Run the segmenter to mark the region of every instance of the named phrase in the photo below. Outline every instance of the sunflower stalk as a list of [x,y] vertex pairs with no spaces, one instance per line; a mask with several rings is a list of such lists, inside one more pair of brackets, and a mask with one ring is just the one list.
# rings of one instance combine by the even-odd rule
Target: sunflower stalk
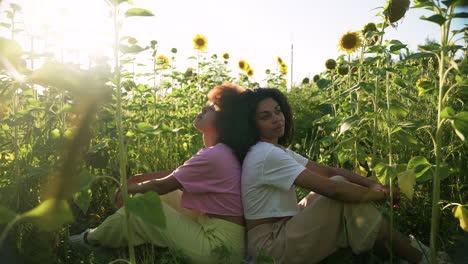
[[439,68],[438,70],[439,78],[437,114],[437,122],[435,140],[435,150],[436,166],[433,181],[433,192],[432,211],[431,222],[430,245],[431,250],[430,258],[430,262],[434,264],[437,263],[437,239],[439,227],[440,213],[439,203],[440,199],[440,186],[441,176],[442,152],[441,148],[442,140],[442,128],[444,121],[441,115],[441,113],[445,105],[443,100],[446,95],[444,92],[444,87],[446,75],[444,75],[445,61],[445,49],[447,46],[449,33],[450,31],[451,15],[454,10],[454,5],[451,5],[448,9],[446,14],[443,13],[441,9],[437,9],[439,14],[440,15],[449,19],[440,25],[441,31],[441,47],[440,56],[438,56],[439,62]]
[[[386,101],[387,107],[386,111],[387,127],[387,137],[389,149],[388,150],[388,165],[390,169],[393,166],[392,153],[392,146],[391,133],[392,131],[390,105],[390,72],[386,71]],[[393,175],[387,171],[390,175],[389,179],[390,195],[390,227],[392,231],[394,224],[393,198]],[[390,263],[393,263],[393,232],[390,232],[390,242],[389,240],[390,248]]]
[[[118,18],[119,12],[118,5],[112,5],[112,15],[114,27],[114,62],[116,93],[117,104],[116,111],[116,122],[118,138],[119,167],[120,177],[120,186],[122,191],[121,193],[125,206],[128,201],[128,198],[126,168],[127,158],[125,149],[122,122],[122,103],[121,80],[121,74],[119,52],[120,43],[119,39],[120,31],[120,22]],[[133,228],[129,223],[130,213],[124,205],[125,219],[123,228],[127,231],[128,237],[128,242],[130,261],[131,264],[136,264],[136,259],[133,244]]]

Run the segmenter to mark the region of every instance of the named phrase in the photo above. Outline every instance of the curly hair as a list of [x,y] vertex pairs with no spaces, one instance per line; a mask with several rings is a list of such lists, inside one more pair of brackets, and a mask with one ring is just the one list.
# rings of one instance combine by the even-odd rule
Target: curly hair
[[234,102],[224,109],[223,118],[230,119],[222,123],[220,129],[225,133],[221,133],[221,141],[233,149],[237,158],[242,162],[249,149],[261,139],[257,129],[255,116],[259,104],[263,99],[271,98],[275,100],[280,106],[285,118],[285,132],[283,136],[278,139],[278,144],[285,146],[289,143],[294,133],[294,127],[291,108],[285,95],[280,90],[273,88],[258,88],[251,90],[247,90],[236,97]]
[[230,139],[235,136],[231,134],[236,132],[230,129],[230,123],[232,119],[232,110],[234,106],[238,101],[238,96],[246,90],[241,87],[228,82],[224,82],[223,84],[215,86],[213,89],[208,92],[208,104],[213,103],[218,111],[215,120],[215,126],[218,131],[220,136],[219,141],[229,146],[225,141],[226,139]]

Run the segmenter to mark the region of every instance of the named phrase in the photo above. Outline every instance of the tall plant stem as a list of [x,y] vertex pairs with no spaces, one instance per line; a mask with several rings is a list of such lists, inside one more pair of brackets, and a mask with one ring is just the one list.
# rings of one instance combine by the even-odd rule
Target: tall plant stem
[[[390,74],[387,70],[386,75],[386,97],[387,111],[386,115],[387,125],[387,136],[389,149],[388,150],[388,157],[389,169],[393,167],[392,152],[391,130],[391,126],[390,103],[390,97],[389,93],[390,87]],[[393,177],[392,173],[386,172],[390,175],[389,179],[390,193],[390,205],[391,203],[390,212],[390,227],[393,228],[394,224],[393,200]],[[393,249],[391,248],[390,249],[390,263],[393,263]],[[390,247],[393,245],[393,232],[390,232]]]
[[[112,15],[114,24],[114,56],[116,91],[117,106],[116,109],[116,123],[118,138],[119,162],[120,182],[124,204],[127,205],[128,198],[126,170],[127,158],[124,142],[122,123],[122,115],[121,78],[119,52],[119,46],[120,42],[119,39],[120,27],[118,17],[118,5],[113,5]],[[136,264],[135,253],[133,245],[133,229],[129,222],[130,215],[126,207],[124,206],[125,217],[124,228],[127,232],[128,245],[129,249],[130,261],[131,264]]]
[[[437,123],[435,139],[435,148],[436,168],[433,181],[433,197],[432,206],[431,227],[430,240],[431,254],[430,258],[432,263],[436,264],[437,238],[439,229],[440,211],[439,205],[440,197],[440,189],[442,154],[441,148],[442,140],[442,130],[443,120],[441,116],[441,113],[444,108],[444,87],[445,49],[447,45],[448,38],[450,27],[451,19],[449,18],[445,23],[441,25],[441,48],[439,60],[439,87],[437,111]],[[446,17],[450,17],[453,12],[454,8],[453,5],[449,7]]]
[[[375,79],[373,105],[374,116],[373,121],[373,133],[372,138],[373,136],[372,155],[372,161],[374,162],[376,158],[377,154],[377,146],[378,114],[378,110],[379,88],[379,84],[378,75]],[[386,29],[387,24],[386,20],[384,19],[380,32],[384,34],[385,27]],[[383,41],[383,35],[379,36],[379,40],[378,45],[381,46]],[[379,69],[381,66],[381,62],[380,58],[377,62],[376,68]],[[372,171],[374,177],[376,176],[375,174],[375,170]]]
[[[434,147],[435,147],[436,168],[433,181],[433,197],[432,206],[431,227],[430,240],[431,254],[430,258],[432,263],[436,263],[437,241],[437,237],[439,229],[440,211],[439,205],[440,197],[440,188],[442,156],[441,145],[443,120],[441,116],[441,113],[444,108],[444,86],[445,80],[444,76],[445,60],[445,48],[447,45],[451,19],[449,18],[445,23],[441,25],[441,48],[439,60],[439,87],[437,113],[437,123]],[[454,9],[453,5],[449,7],[446,17],[450,17]]]

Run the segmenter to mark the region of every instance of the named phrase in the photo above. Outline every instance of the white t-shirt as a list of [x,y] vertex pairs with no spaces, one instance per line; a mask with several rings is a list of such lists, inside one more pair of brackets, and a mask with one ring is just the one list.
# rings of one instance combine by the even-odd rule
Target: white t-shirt
[[242,168],[241,188],[242,192],[242,199],[244,210],[244,215],[246,219],[259,219],[271,217],[275,217],[292,216],[298,213],[297,199],[293,184],[298,175],[304,170],[308,160],[300,155],[290,150],[283,149],[270,143],[263,142],[259,142],[251,147],[244,160]]

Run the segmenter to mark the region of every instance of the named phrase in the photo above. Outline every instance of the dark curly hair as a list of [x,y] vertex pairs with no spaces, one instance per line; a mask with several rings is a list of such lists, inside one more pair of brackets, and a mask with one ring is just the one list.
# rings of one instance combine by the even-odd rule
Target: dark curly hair
[[271,98],[275,100],[280,106],[285,118],[285,133],[278,141],[279,144],[285,146],[289,143],[294,133],[294,127],[291,108],[285,95],[280,90],[273,88],[255,88],[257,89],[247,90],[235,98],[235,101],[225,108],[220,118],[224,118],[228,120],[222,122],[220,127],[221,141],[233,149],[238,159],[242,162],[250,147],[254,145],[261,139],[257,129],[255,116],[258,105],[263,99]]

